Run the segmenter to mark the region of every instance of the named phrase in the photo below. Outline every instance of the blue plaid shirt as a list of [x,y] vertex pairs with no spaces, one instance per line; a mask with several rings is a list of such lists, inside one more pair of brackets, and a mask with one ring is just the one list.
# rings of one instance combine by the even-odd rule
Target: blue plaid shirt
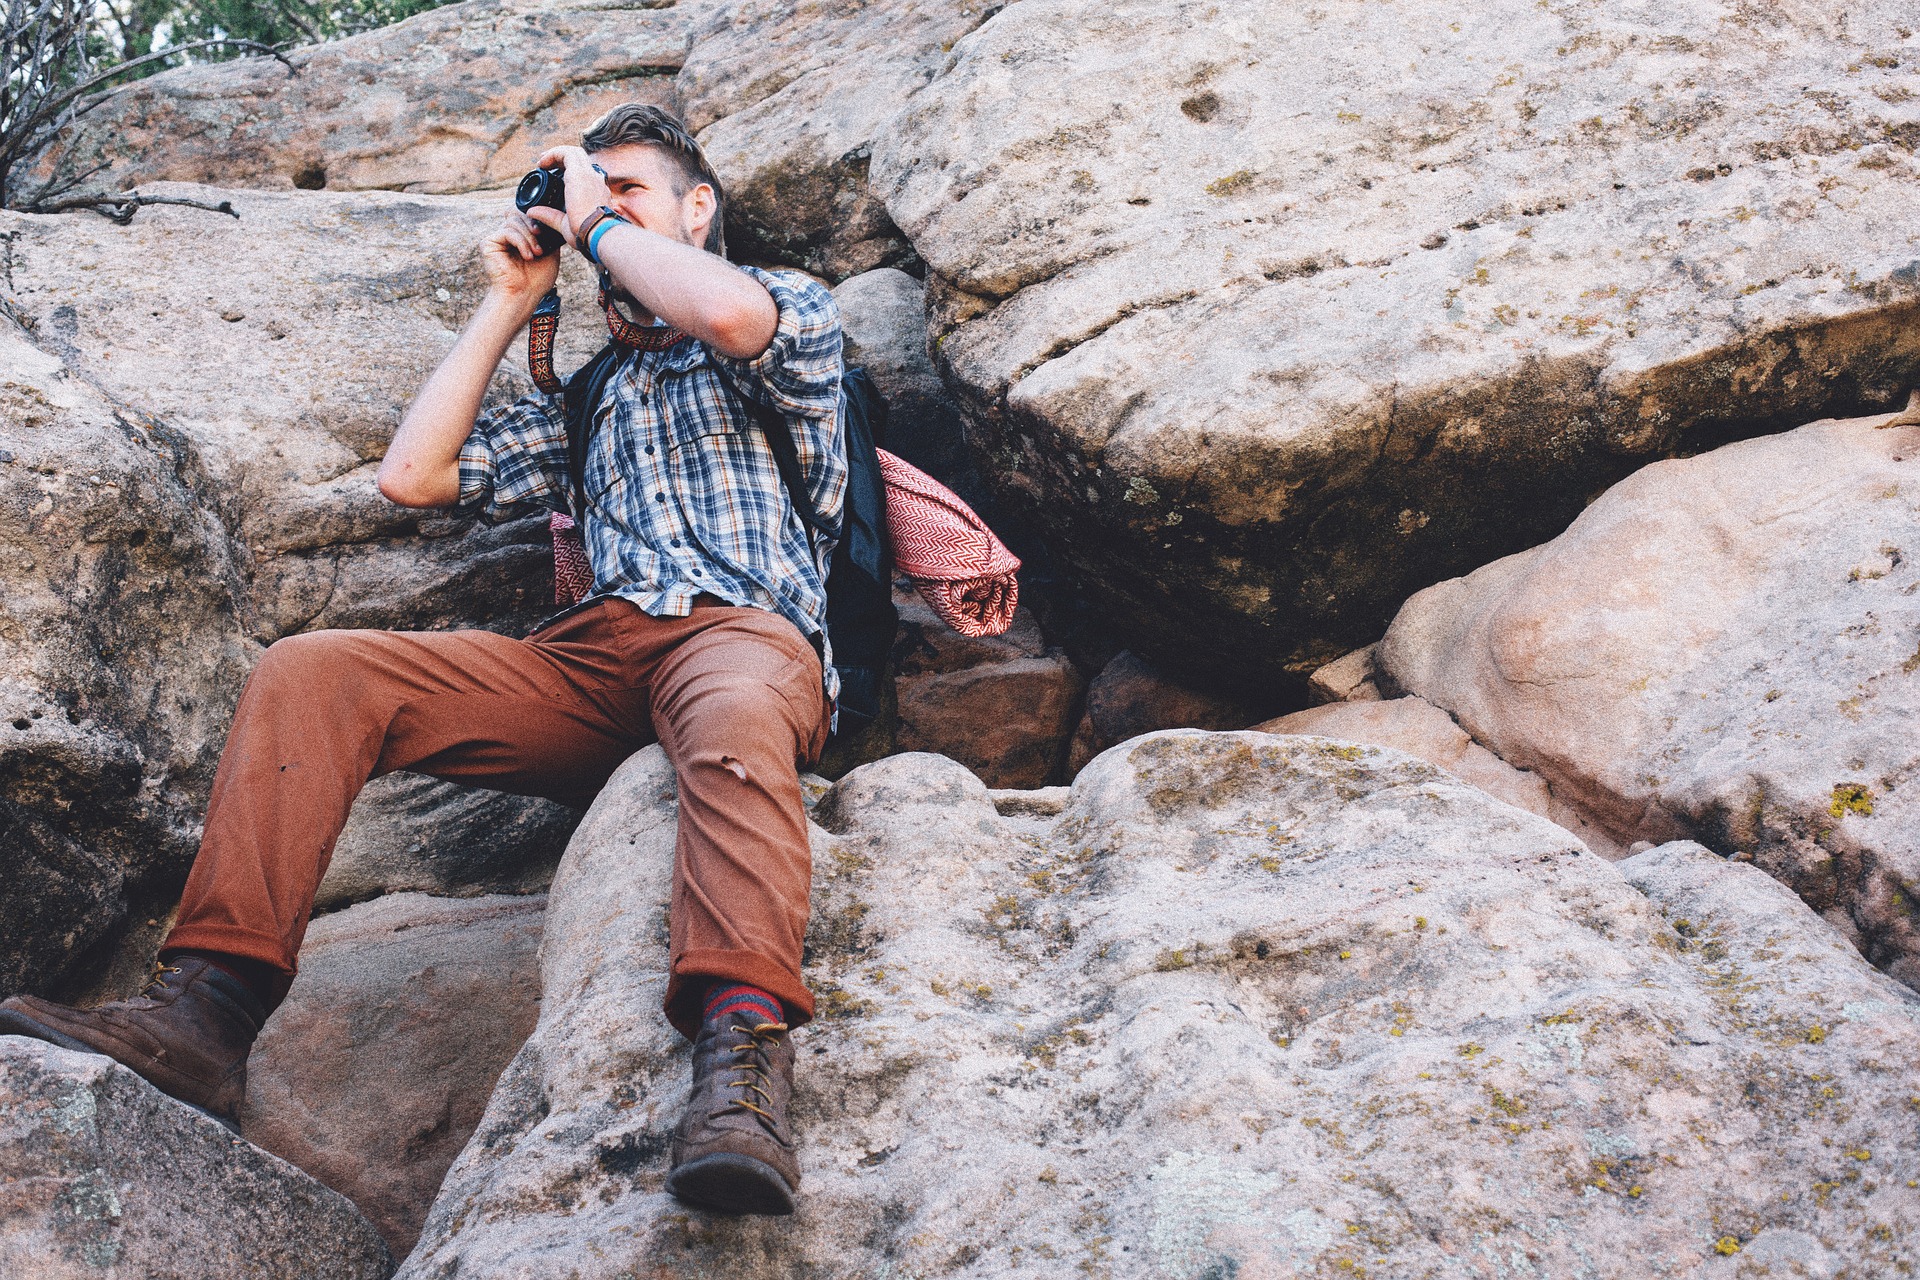
[[[837,699],[838,683],[825,637],[825,581],[832,542],[809,532],[795,513],[761,428],[742,395],[776,409],[787,419],[813,505],[828,523],[837,523],[844,502],[847,468],[841,405],[841,329],[836,304],[827,289],[801,276],[741,267],[765,286],[779,310],[777,332],[765,353],[748,360],[730,358],[689,337],[664,351],[633,351],[607,385],[584,465],[584,536],[595,584],[585,602],[618,595],[654,616],[686,616],[701,593],[780,614],[820,645],[828,700]],[[565,419],[561,396],[536,393],[480,415],[460,454],[458,512],[496,521],[537,509],[570,512]]]

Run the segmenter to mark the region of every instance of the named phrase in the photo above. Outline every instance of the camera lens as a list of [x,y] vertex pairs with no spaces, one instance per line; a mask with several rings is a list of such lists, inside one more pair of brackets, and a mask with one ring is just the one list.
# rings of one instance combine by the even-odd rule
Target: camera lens
[[516,206],[523,211],[538,206],[563,207],[563,203],[554,201],[550,195],[551,190],[558,185],[556,179],[558,175],[553,171],[535,168],[524,176],[517,189],[515,199]]

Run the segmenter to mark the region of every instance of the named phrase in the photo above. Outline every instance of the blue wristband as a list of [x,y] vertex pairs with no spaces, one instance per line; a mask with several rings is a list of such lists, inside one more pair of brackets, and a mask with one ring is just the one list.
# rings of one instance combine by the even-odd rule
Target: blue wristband
[[598,225],[590,233],[587,244],[587,256],[597,266],[601,264],[598,252],[598,243],[614,225],[626,225],[625,220],[615,216],[609,216],[601,219]]

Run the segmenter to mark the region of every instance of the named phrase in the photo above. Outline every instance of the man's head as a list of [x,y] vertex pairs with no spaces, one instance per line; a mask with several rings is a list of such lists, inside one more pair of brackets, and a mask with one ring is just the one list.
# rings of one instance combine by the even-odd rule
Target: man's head
[[698,144],[674,116],[655,106],[629,103],[613,108],[586,130],[581,145],[604,171],[617,210],[635,224],[724,257],[724,191]]

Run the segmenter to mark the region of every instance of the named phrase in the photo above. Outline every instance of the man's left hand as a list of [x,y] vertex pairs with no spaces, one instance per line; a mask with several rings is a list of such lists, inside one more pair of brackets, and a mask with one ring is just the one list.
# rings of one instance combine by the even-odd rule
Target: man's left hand
[[593,210],[602,205],[611,205],[613,198],[602,171],[592,161],[585,150],[578,146],[559,146],[547,150],[536,160],[536,167],[546,169],[563,168],[566,213],[542,207],[527,210],[529,216],[560,233],[570,247],[578,248],[577,228]]

